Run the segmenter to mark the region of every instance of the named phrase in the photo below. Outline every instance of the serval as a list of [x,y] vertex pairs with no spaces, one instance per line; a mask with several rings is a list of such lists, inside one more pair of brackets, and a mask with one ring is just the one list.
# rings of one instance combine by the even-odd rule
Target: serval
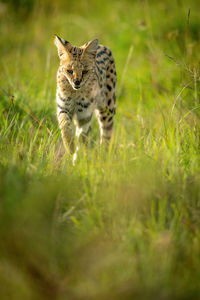
[[94,39],[79,47],[73,46],[72,44],[56,35],[55,38],[55,44],[58,50],[58,55],[60,59],[60,65],[57,72],[57,93],[56,97],[57,103],[57,115],[63,141],[66,151],[70,154],[74,154],[73,159],[74,161],[77,155],[78,145],[75,154],[74,137],[74,129],[71,123],[74,123],[76,130],[75,130],[78,140],[86,141],[90,129],[92,117],[95,111],[100,128],[100,143],[106,143],[110,141],[112,133],[114,118],[116,110],[115,100],[116,88],[116,72],[114,59],[111,50],[104,46],[98,44],[98,39]]

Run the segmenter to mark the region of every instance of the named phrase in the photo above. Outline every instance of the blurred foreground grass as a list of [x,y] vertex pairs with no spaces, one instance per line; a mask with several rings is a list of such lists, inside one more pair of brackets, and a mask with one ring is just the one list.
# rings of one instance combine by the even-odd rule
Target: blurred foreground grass
[[[198,1],[68,1],[18,1],[0,1],[0,68],[0,201],[0,299],[189,299],[200,299],[200,155],[199,150],[200,134],[199,91],[200,14]],[[93,120],[90,151],[81,150],[79,159],[75,168],[63,153],[62,143],[55,116],[55,79],[58,60],[53,40],[54,32],[75,44],[79,45],[97,36],[102,44],[109,46],[114,53],[118,74],[118,105],[114,137],[108,154],[99,151],[97,120]]]

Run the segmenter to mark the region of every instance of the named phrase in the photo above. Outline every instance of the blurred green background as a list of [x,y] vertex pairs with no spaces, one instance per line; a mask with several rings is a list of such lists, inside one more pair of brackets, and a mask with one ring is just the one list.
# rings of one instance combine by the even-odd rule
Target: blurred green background
[[[200,144],[200,104],[199,100],[200,84],[199,54],[200,50],[200,5],[198,0],[169,0],[79,1],[50,0],[36,1],[0,1],[0,197],[0,299],[88,299],[137,299],[188,300],[200,298]],[[55,98],[56,88],[56,72],[59,62],[53,40],[55,33],[77,46],[97,37],[102,44],[111,48],[115,58],[118,76],[117,97],[117,111],[114,135],[108,153],[99,150],[99,129],[94,117],[89,149],[81,148],[77,164],[73,168],[70,157],[65,156],[57,123]]]

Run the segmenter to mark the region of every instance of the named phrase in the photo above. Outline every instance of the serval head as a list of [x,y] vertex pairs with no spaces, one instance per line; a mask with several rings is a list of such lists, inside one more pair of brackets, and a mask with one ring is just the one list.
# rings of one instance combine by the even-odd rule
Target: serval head
[[95,39],[89,42],[80,47],[76,47],[72,45],[67,41],[55,35],[55,44],[58,50],[58,55],[60,59],[60,63],[61,69],[64,75],[74,90],[80,89],[86,82],[90,76],[93,71],[95,59],[96,59],[96,55],[98,44],[98,39]]

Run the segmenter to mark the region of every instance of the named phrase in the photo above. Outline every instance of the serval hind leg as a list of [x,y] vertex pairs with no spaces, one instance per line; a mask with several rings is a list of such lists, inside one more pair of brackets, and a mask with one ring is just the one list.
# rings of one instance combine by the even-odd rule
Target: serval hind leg
[[106,73],[106,79],[105,86],[106,90],[105,95],[106,95],[105,104],[103,108],[99,109],[97,116],[100,127],[101,141],[100,139],[101,144],[105,142],[107,145],[111,138],[116,110],[115,98],[116,82],[116,72],[114,60],[111,52],[110,49],[108,54],[109,58],[109,62]]

